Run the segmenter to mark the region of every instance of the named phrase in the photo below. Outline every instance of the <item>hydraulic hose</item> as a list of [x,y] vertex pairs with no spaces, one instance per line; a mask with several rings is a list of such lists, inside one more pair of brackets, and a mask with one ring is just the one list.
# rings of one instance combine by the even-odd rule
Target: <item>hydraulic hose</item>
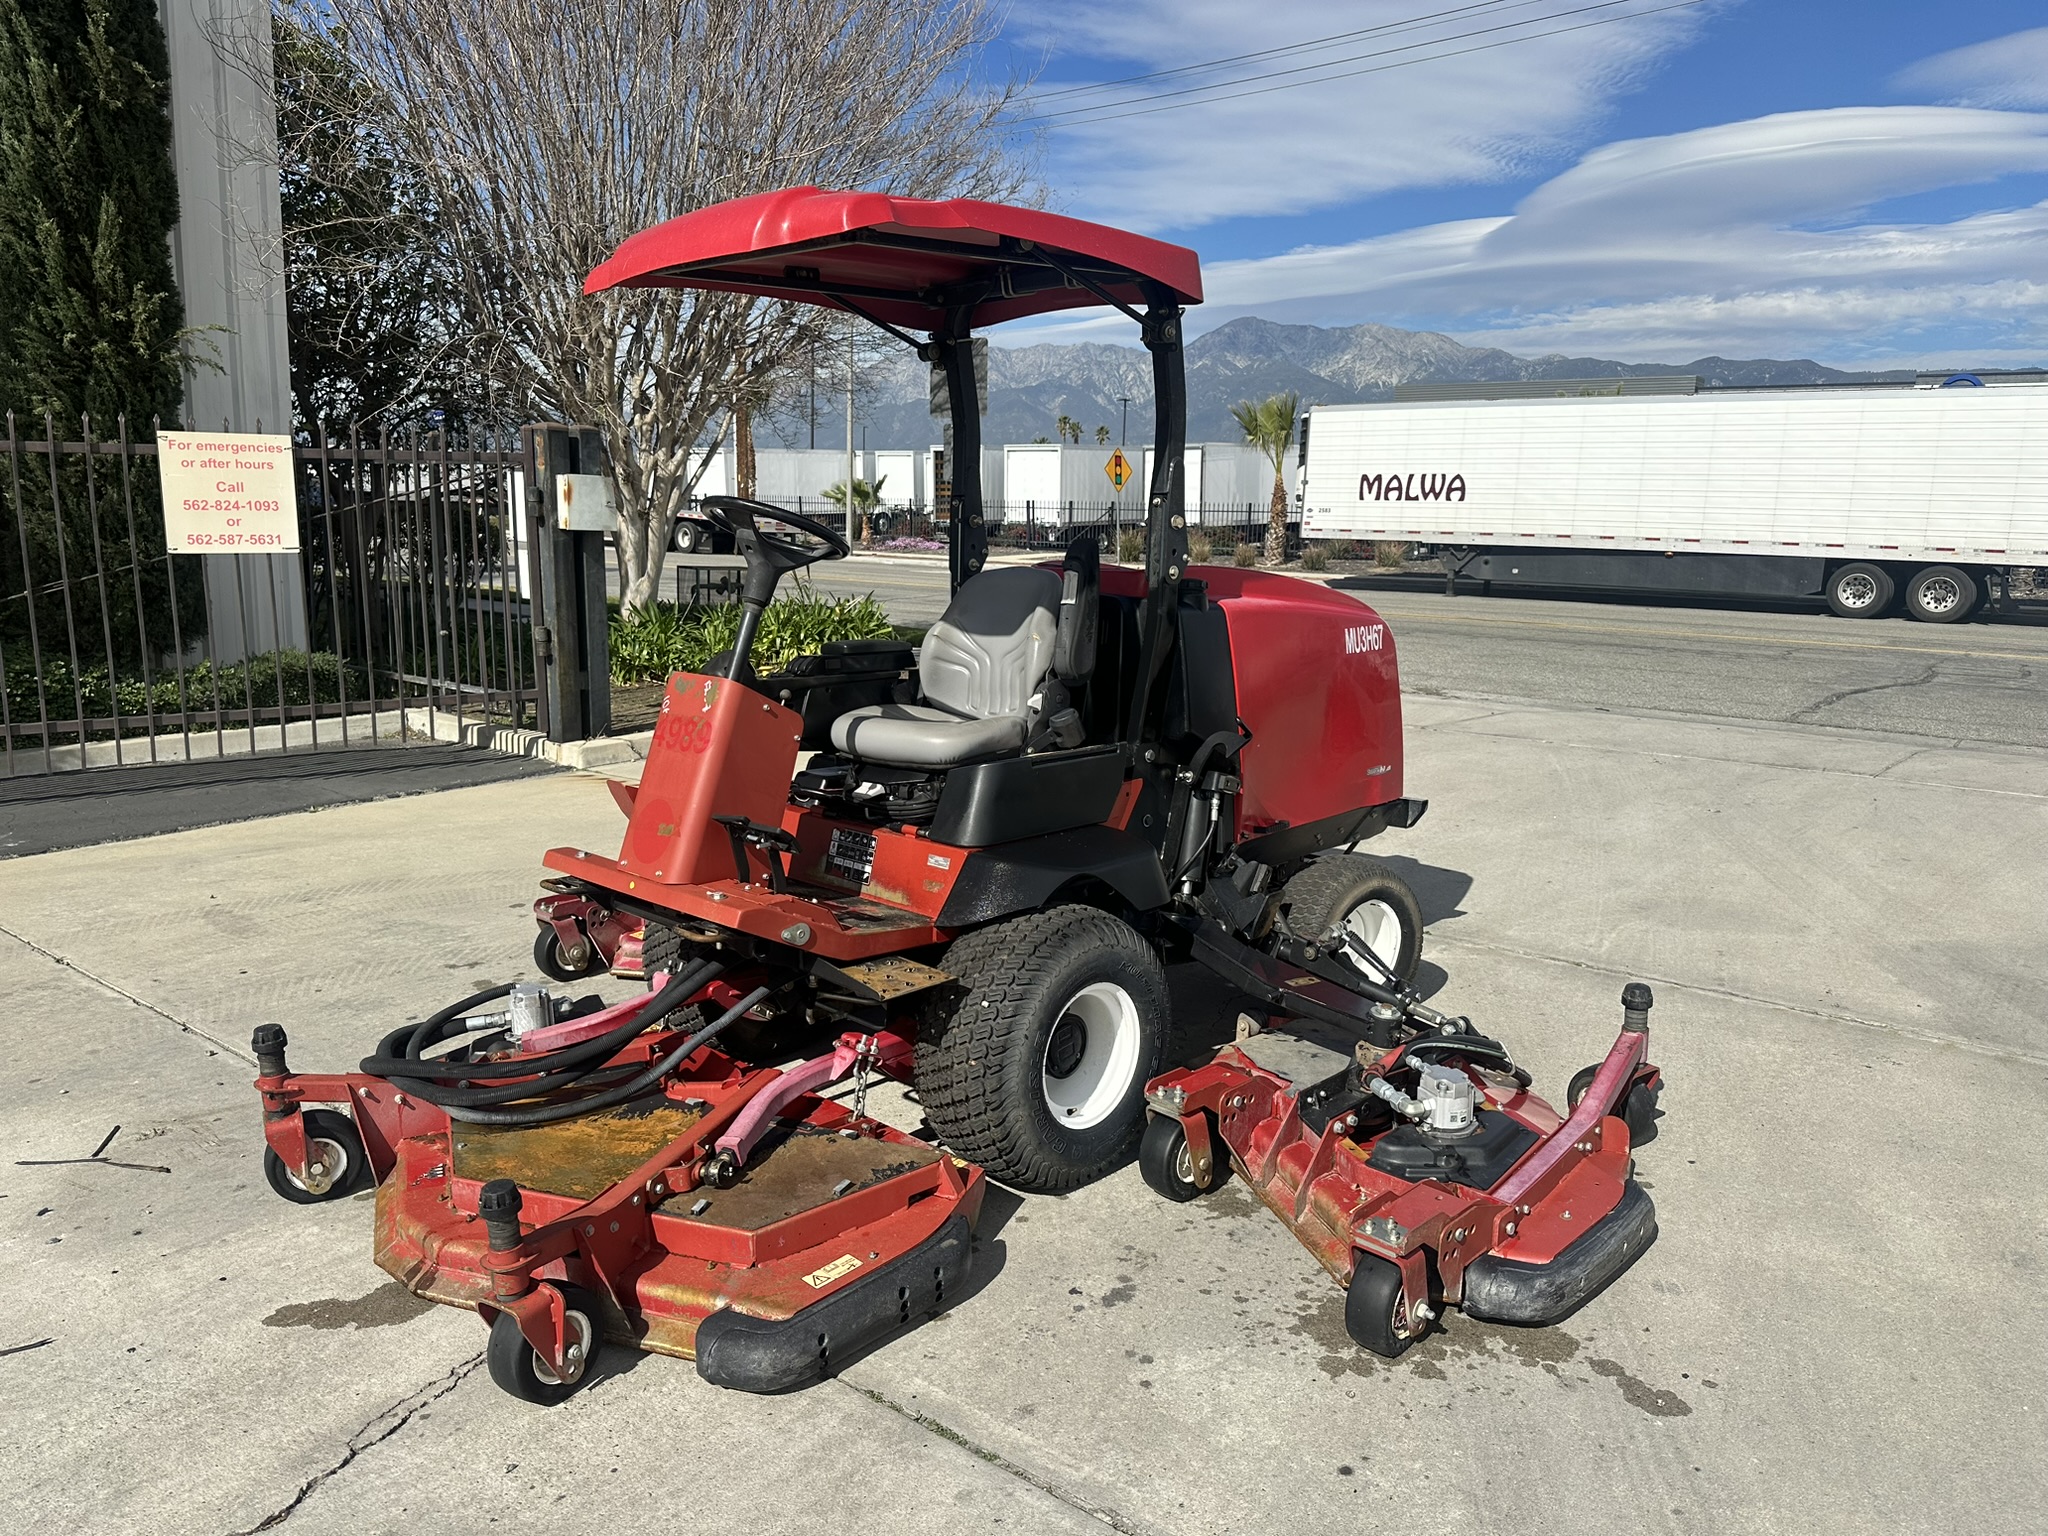
[[774,989],[764,984],[746,995],[713,1022],[700,1029],[628,1080],[592,1096],[538,1104],[526,1109],[473,1109],[442,1105],[452,1119],[473,1124],[525,1127],[549,1124],[618,1105],[645,1091],[683,1060],[733,1024]]
[[[670,977],[639,1011],[602,1035],[558,1051],[474,1062],[424,1056],[424,1048],[464,1033],[458,1021],[463,1012],[504,993],[504,989],[492,989],[445,1009],[420,1025],[393,1032],[381,1042],[379,1054],[362,1060],[362,1072],[401,1082],[419,1097],[449,1110],[540,1098],[577,1085],[594,1086],[595,1079],[613,1079],[621,1069],[600,1067],[623,1046],[676,1011],[724,967],[707,961]],[[392,1054],[402,1040],[405,1055]]]

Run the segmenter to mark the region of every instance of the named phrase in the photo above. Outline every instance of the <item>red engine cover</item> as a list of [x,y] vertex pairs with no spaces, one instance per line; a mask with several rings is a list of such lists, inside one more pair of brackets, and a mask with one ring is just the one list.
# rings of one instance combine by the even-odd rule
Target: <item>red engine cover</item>
[[[1238,836],[1250,836],[1281,822],[1297,826],[1401,798],[1403,791],[1402,733],[1396,648],[1390,628],[1372,608],[1322,585],[1264,571],[1206,566],[1189,568],[1188,577],[1207,583],[1210,598],[1225,614],[1230,639],[1238,713],[1254,736],[1240,757],[1246,785],[1239,802]],[[1103,568],[1103,591],[1133,597],[1142,596],[1142,574],[1127,568]]]

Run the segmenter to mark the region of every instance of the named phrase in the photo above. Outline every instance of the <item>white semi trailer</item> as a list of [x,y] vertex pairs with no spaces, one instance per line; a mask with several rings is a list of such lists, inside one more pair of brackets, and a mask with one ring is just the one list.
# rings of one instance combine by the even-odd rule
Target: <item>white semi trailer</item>
[[1491,584],[1692,592],[1730,596],[1823,598],[1841,615],[1873,618],[1895,608],[1927,622],[1950,622],[2009,596],[2013,571],[2048,566],[2048,383],[2012,383],[1985,387],[1891,386],[1705,391],[1671,395],[1416,401],[1314,407],[1306,425],[1302,495],[1306,539],[1415,541],[1438,549],[1449,575]]

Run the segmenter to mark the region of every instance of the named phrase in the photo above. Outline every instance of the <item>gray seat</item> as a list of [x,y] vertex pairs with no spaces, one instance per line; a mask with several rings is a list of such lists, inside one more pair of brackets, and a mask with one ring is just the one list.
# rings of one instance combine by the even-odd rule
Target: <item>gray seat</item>
[[830,729],[835,747],[864,761],[897,766],[940,769],[1022,751],[1028,736],[1032,703],[1052,667],[1062,577],[1036,566],[988,569],[964,583],[920,647],[921,702],[861,707],[838,717]]

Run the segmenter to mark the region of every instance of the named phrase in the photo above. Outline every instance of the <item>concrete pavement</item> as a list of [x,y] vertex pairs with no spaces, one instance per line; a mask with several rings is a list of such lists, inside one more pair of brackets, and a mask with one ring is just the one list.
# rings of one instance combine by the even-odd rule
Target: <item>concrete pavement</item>
[[[1343,1338],[1340,1293],[1238,1185],[1186,1207],[1153,1198],[1130,1169],[1066,1198],[992,1197],[972,1291],[950,1314],[800,1395],[762,1401],[713,1391],[685,1363],[615,1354],[594,1387],[545,1414],[502,1397],[482,1372],[474,1317],[410,1302],[370,1264],[368,1202],[292,1208],[267,1191],[245,1042],[255,1022],[283,1021],[300,1065],[343,1068],[383,1030],[482,983],[525,974],[541,849],[614,839],[621,823],[600,781],[566,773],[29,857],[0,864],[0,978],[8,988],[0,1129],[1,1317],[0,1362],[0,1496],[54,1530],[212,1531],[665,1525],[1222,1532],[1430,1526],[1471,1531],[1928,1531],[2037,1523],[2048,1393],[2048,1231],[2026,1212],[2048,1121],[2048,890],[2036,852],[2048,837],[2048,753],[1803,728],[1420,696],[1409,700],[1409,791],[1434,802],[1422,825],[1371,845],[1409,873],[1424,898],[1438,1000],[1504,1036],[1549,1092],[1612,1038],[1624,978],[1655,982],[1654,1049],[1671,1082],[1659,1136],[1639,1154],[1663,1234],[1638,1266],[1559,1329],[1526,1332],[1449,1318],[1443,1331],[1393,1364],[1360,1354]],[[1193,971],[1175,978],[1177,1002],[1199,1035],[1225,1032],[1237,1001]],[[118,1123],[107,1163],[17,1164],[85,1155]]]

